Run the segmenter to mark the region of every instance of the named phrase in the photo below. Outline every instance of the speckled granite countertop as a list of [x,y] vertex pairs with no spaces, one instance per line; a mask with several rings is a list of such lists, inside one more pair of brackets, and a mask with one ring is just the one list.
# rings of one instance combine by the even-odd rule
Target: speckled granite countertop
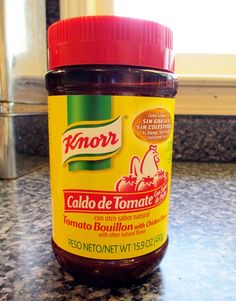
[[173,177],[170,217],[170,245],[168,251],[159,271],[146,280],[142,284],[116,289],[88,287],[83,285],[76,284],[72,278],[60,269],[52,253],[50,243],[51,228],[50,209],[50,198],[48,172],[48,168],[44,168],[17,180],[0,182],[0,301],[29,301],[100,300],[115,301],[119,300],[170,301],[236,301],[236,164],[175,163]]

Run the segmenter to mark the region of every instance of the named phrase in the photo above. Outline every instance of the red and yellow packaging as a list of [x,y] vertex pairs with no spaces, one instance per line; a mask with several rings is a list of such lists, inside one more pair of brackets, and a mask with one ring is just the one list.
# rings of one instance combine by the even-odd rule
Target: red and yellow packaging
[[49,96],[49,123],[50,145],[51,185],[53,208],[53,240],[61,248],[70,253],[88,258],[113,260],[138,257],[149,253],[161,247],[167,239],[168,213],[169,203],[174,120],[174,99],[153,97],[131,96],[62,95],[60,96]]

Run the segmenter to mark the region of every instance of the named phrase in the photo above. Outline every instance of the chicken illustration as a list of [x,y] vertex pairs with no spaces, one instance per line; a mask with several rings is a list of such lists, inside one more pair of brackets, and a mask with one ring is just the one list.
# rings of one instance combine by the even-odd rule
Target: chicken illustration
[[138,156],[134,156],[131,161],[130,168],[130,174],[137,176],[137,178],[146,177],[150,176],[153,177],[156,175],[158,168],[159,159],[156,145],[150,145],[148,150],[145,154],[141,162],[140,158]]
[[131,160],[130,165],[129,176],[124,176],[120,178],[117,182],[115,186],[115,190],[119,192],[125,192],[138,191],[147,190],[151,189],[155,187],[158,180],[158,173],[160,173],[158,166],[158,164],[160,161],[156,145],[150,145],[148,150],[145,154],[141,160],[138,156],[133,156]]

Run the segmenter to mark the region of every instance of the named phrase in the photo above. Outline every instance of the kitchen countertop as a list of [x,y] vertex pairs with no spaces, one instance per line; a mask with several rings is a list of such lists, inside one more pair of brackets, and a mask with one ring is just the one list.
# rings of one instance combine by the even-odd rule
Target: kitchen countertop
[[48,167],[43,168],[17,180],[0,182],[0,301],[42,301],[89,300],[106,301],[128,300],[159,301],[217,301],[221,300],[236,301],[236,168],[236,164],[174,163],[169,227],[170,245],[166,256],[161,265],[160,269],[142,283],[116,289],[90,287],[76,283],[71,276],[61,270],[55,259],[51,249],[50,241],[51,229],[51,212]]

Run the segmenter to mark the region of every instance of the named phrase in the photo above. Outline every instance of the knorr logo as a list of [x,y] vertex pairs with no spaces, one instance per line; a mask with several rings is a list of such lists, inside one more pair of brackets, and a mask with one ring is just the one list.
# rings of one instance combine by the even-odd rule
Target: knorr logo
[[106,159],[111,157],[120,149],[122,141],[121,140],[121,126],[122,128],[121,116],[115,119],[96,121],[84,121],[72,123],[62,136],[62,160],[64,164],[75,161],[94,161]]

